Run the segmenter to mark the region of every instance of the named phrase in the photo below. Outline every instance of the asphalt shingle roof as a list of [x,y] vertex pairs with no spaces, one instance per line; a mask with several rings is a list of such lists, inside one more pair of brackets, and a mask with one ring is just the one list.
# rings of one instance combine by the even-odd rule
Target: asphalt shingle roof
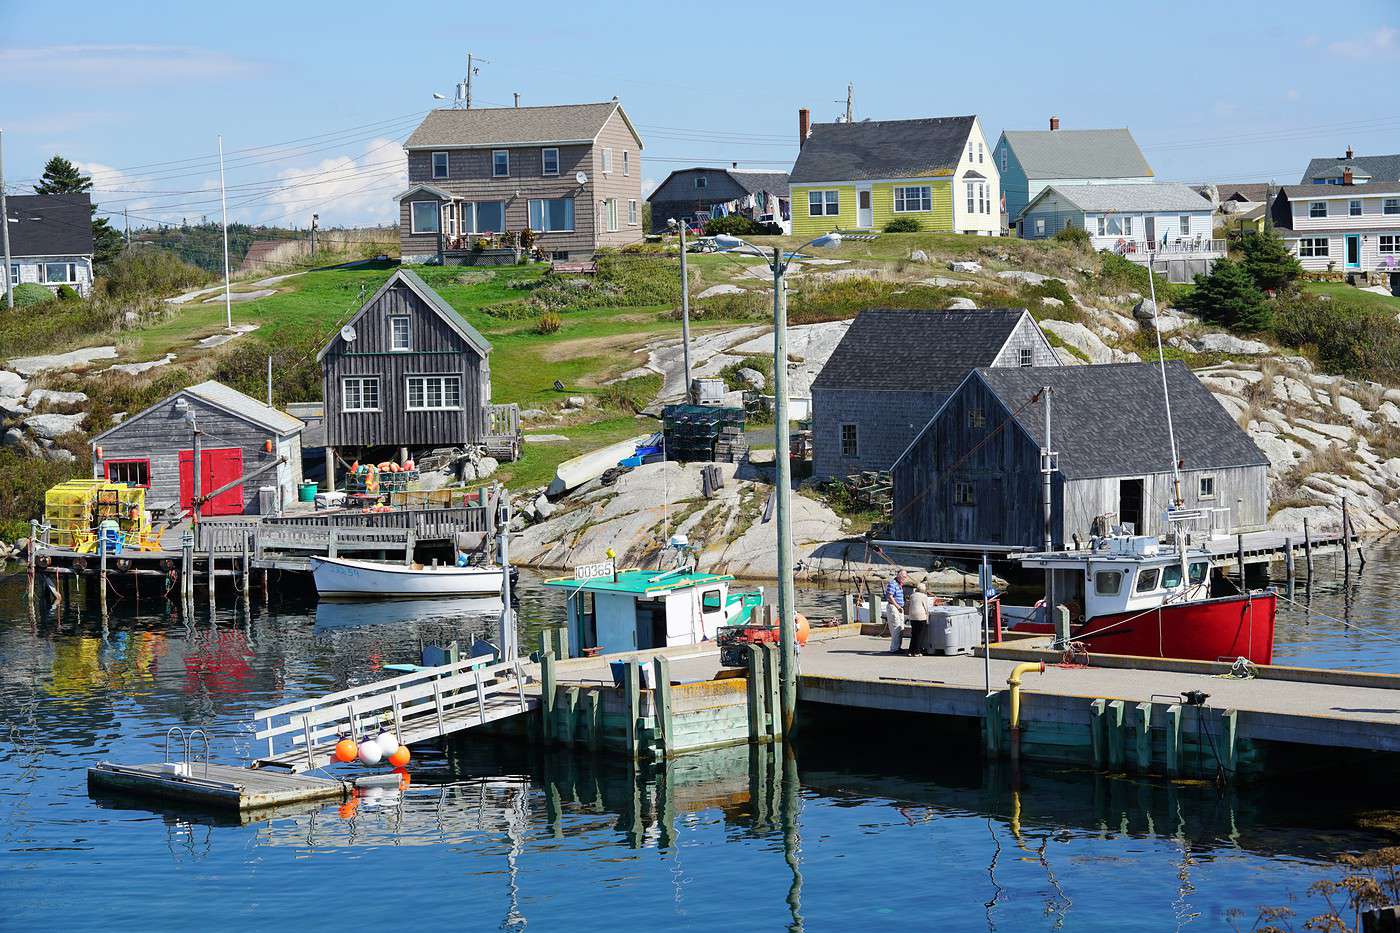
[[9,217],[10,250],[12,257],[75,255],[90,255],[94,252],[91,224],[91,201],[88,194],[14,195],[7,197],[7,210]]
[[1291,200],[1299,201],[1314,200],[1321,198],[1360,198],[1395,194],[1400,193],[1400,181],[1385,182],[1378,179],[1367,184],[1350,186],[1310,184],[1285,186],[1280,189]]
[[925,177],[955,170],[975,120],[974,115],[903,120],[813,124],[790,175],[791,184],[872,179]]
[[185,391],[212,404],[230,411],[280,434],[294,433],[304,428],[304,423],[299,419],[264,404],[220,382],[210,380],[188,387]]
[[1211,203],[1188,185],[1177,183],[1134,184],[1070,185],[1053,185],[1044,190],[1054,191],[1077,208],[1087,212],[1106,211],[1110,212],[1153,211],[1211,211]]
[[1127,128],[1039,131],[1005,131],[1004,136],[1026,175],[1031,178],[1114,178],[1150,176],[1154,174]]
[[406,148],[500,146],[589,141],[594,139],[615,110],[621,110],[617,100],[598,103],[510,108],[440,109],[430,111],[406,142]]
[[1244,184],[1217,184],[1216,188],[1220,201],[1231,200],[1236,195],[1240,196],[1235,199],[1258,203],[1263,203],[1270,192],[1277,193],[1279,186],[1266,183],[1248,183]]
[[1355,156],[1349,159],[1343,156],[1315,158],[1310,161],[1300,182],[1308,185],[1313,177],[1340,177],[1342,166],[1351,165],[1370,174],[1373,181],[1400,182],[1400,154],[1389,155]]
[[767,192],[785,196],[788,192],[789,182],[789,177],[787,173],[779,172],[768,172],[724,169],[736,183],[749,193]]
[[991,365],[1026,312],[1022,309],[997,309],[958,311],[870,309],[859,313],[813,383],[813,389],[855,389],[889,391],[925,391],[952,392],[974,367]]
[[[1160,372],[1156,363],[1126,363],[1100,365],[1026,368],[1012,367],[980,368],[975,373],[993,391],[1038,446],[1044,443],[1044,399],[1026,404],[1045,385],[1051,386],[1051,445],[1059,454],[1059,470],[1069,479],[1171,472],[1172,466]],[[1166,368],[1178,451],[1186,470],[1268,465],[1267,458],[1183,362],[1170,361]]]

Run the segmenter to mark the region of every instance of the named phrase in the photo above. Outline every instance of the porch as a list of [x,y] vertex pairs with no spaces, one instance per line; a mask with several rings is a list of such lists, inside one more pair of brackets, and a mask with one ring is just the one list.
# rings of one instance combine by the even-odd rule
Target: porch
[[1212,239],[1201,236],[1174,237],[1155,242],[1150,242],[1142,238],[1114,236],[1091,236],[1091,242],[1096,250],[1110,250],[1131,260],[1146,264],[1149,253],[1155,253],[1158,258],[1205,258],[1214,259],[1224,257],[1227,253],[1226,240]]

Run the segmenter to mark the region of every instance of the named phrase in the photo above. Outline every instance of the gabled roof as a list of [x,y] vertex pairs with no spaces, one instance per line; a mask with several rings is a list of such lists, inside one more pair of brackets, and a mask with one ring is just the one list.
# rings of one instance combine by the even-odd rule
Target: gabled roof
[[[412,270],[400,267],[356,312],[344,326],[352,326],[360,320],[382,295],[397,283],[402,283],[408,287],[441,317],[443,321],[485,358],[493,348],[490,342],[472,325]],[[321,361],[340,336],[338,332],[330,338],[317,355],[317,362]]]
[[790,175],[790,184],[876,179],[925,177],[952,173],[958,164],[975,121],[975,115],[904,120],[813,124]]
[[430,111],[406,141],[405,148],[412,149],[571,144],[591,143],[614,113],[619,113],[641,149],[643,144],[640,136],[617,100],[599,103],[522,107],[456,109],[438,109]]
[[97,444],[108,436],[137,421],[152,411],[183,395],[188,395],[277,435],[296,434],[306,427],[302,421],[286,413],[270,407],[220,382],[210,380],[187,387],[133,415],[91,439],[91,444]]
[[392,200],[399,201],[421,191],[432,195],[440,200],[447,201],[452,200],[452,195],[443,189],[424,182],[419,182],[411,185],[403,191],[393,196]]
[[1188,185],[1177,183],[1139,184],[1050,185],[1035,197],[1027,207],[1025,213],[1029,213],[1033,206],[1053,192],[1082,212],[1211,211],[1212,204]]
[[[1154,362],[1059,367],[1001,367],[976,369],[968,378],[981,380],[1013,415],[1015,421],[1036,446],[1044,446],[1044,398],[1029,402],[1045,386],[1051,386],[1051,446],[1059,455],[1059,471],[1068,479],[1170,473],[1172,465],[1160,371]],[[1171,360],[1166,368],[1178,452],[1185,470],[1267,466],[1267,458],[1183,362]]]
[[1039,131],[1004,131],[1003,136],[1027,177],[1032,179],[1079,178],[1131,178],[1153,176],[1153,171],[1127,128]]
[[1350,165],[1356,171],[1364,171],[1374,180],[1390,182],[1400,181],[1400,154],[1356,156],[1349,158],[1345,156],[1315,158],[1310,161],[1300,182],[1307,185],[1314,177],[1341,177],[1343,166]]
[[7,197],[11,257],[76,255],[91,255],[94,250],[91,223],[91,198],[85,194],[13,195]]
[[1271,191],[1276,194],[1280,186],[1267,183],[1247,183],[1245,184],[1219,184],[1215,186],[1220,201],[1236,200],[1262,204],[1266,199]]
[[1279,189],[1288,199],[1300,201],[1311,200],[1347,200],[1367,197],[1388,196],[1400,194],[1400,181],[1386,182],[1378,180],[1366,184],[1349,186],[1309,184],[1284,186]]
[[782,195],[786,195],[788,191],[789,177],[788,173],[779,172],[754,171],[738,169],[725,169],[726,173],[742,188],[749,193],[760,193],[764,192]]
[[752,194],[764,192],[786,197],[788,193],[789,181],[787,173],[748,170],[703,166],[693,166],[685,168],[672,170],[664,180],[653,189],[647,200],[655,202],[658,191],[664,195],[671,194],[671,199],[687,200],[716,200],[726,198],[726,194],[722,193],[717,196],[708,188],[695,189],[684,185],[684,197],[676,198],[674,193],[667,192],[667,186],[680,176],[703,173],[706,177],[719,176],[727,177],[739,190]]
[[812,389],[854,389],[884,391],[951,392],[974,367],[992,365],[1020,321],[1029,314],[1023,309],[999,309],[952,311],[871,309],[859,313],[815,380]]

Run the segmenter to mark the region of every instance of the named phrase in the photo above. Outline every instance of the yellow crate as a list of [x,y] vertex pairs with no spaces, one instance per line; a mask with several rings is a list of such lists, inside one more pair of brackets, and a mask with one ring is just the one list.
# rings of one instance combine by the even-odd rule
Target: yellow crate
[[52,546],[84,550],[93,550],[97,528],[103,520],[114,519],[131,540],[143,539],[149,532],[149,517],[144,507],[145,488],[98,480],[71,480],[52,487],[46,492],[44,523],[50,527],[49,541]]

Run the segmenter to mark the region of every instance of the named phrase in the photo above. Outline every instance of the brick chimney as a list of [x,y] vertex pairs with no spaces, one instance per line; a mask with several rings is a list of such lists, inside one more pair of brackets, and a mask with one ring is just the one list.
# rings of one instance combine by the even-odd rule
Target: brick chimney
[[1348,166],[1343,168],[1342,182],[1343,186],[1352,186],[1354,183],[1354,178],[1352,168]]
[[1350,161],[1353,157],[1353,150],[1351,146],[1348,146],[1345,151],[1345,158]]
[[805,145],[806,140],[810,134],[810,110],[807,108],[800,108],[798,116],[799,118],[799,148]]
[[1050,131],[1057,131],[1060,127],[1060,120],[1058,116],[1051,116],[1049,119],[1049,127]]

